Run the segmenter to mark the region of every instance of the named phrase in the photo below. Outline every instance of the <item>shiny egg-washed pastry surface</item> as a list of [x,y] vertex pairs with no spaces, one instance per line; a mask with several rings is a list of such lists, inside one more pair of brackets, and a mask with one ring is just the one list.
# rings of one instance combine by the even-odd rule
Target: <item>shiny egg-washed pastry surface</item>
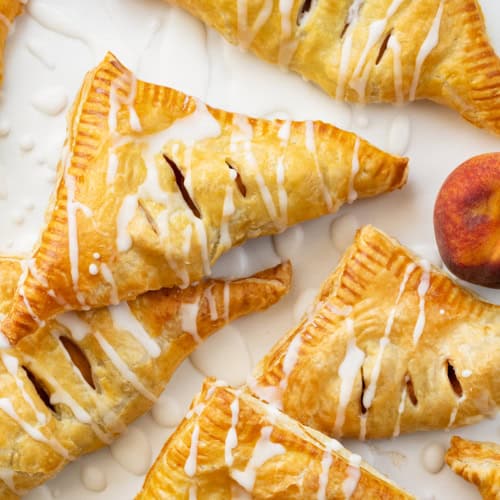
[[238,498],[261,500],[280,499],[294,500],[359,499],[409,499],[413,497],[402,490],[336,441],[300,424],[279,411],[248,394],[228,387],[213,380],[207,380],[200,394],[194,400],[186,417],[167,442],[148,475],[136,500],[196,498],[200,500],[227,500]]
[[[289,289],[291,277],[290,264],[282,264],[242,280],[226,281],[210,279],[184,289],[165,289],[143,295],[128,303],[81,313],[66,313],[48,322],[45,327],[21,341],[13,349],[5,342],[0,345],[0,499],[12,499],[52,477],[69,462],[110,442],[126,429],[127,425],[150,409],[180,363],[196,349],[197,345],[229,321],[246,314],[266,308],[278,301]],[[0,258],[0,313],[4,314],[8,309],[23,267],[30,264],[15,258]]]
[[0,0],[0,85],[2,84],[4,76],[4,52],[7,39],[8,36],[15,18],[23,12],[23,3],[19,0]]
[[471,482],[477,486],[484,500],[496,500],[500,499],[500,446],[494,443],[470,441],[454,435],[451,440],[451,445],[445,457],[447,463],[455,473],[461,476],[466,480]]
[[446,274],[413,254],[393,239],[371,226],[367,226],[358,232],[354,243],[347,251],[336,269],[323,285],[310,313],[305,316],[299,325],[278,342],[257,366],[250,387],[255,393],[303,423],[335,437],[371,438],[387,438],[414,431],[445,429],[474,423],[495,413],[500,402],[500,307],[484,302],[452,281]]
[[476,125],[500,135],[500,61],[489,41],[481,10],[476,0],[188,0],[166,0],[184,8],[218,31],[232,43],[248,48],[265,60],[288,67],[317,84],[335,98],[352,102],[399,102],[418,99],[430,99],[455,109],[466,119]]
[[214,109],[173,89],[139,81],[109,53],[102,62],[88,74],[69,116],[68,138],[58,172],[58,182],[47,213],[46,225],[33,255],[32,264],[21,281],[12,309],[1,328],[13,343],[30,333],[47,319],[65,310],[81,310],[131,299],[144,292],[165,287],[189,284],[210,273],[210,267],[222,253],[250,238],[277,233],[291,225],[335,211],[344,203],[402,188],[407,178],[407,159],[388,155],[355,135],[321,122],[267,121]]

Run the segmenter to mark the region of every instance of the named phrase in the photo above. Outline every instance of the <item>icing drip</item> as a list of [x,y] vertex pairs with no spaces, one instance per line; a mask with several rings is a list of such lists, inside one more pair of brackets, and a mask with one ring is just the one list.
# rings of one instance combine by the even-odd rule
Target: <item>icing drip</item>
[[37,421],[39,425],[45,425],[47,421],[46,415],[42,412],[38,410],[33,400],[26,390],[23,382],[18,375],[19,365],[18,359],[5,353],[2,353],[2,360],[4,365],[9,373],[13,378],[25,401],[31,407],[34,412],[36,416]]
[[185,474],[192,478],[195,475],[197,466],[197,459],[198,451],[199,435],[200,429],[198,424],[195,424],[193,430],[191,438],[190,451],[189,455],[185,463],[184,468]]
[[15,410],[9,398],[0,398],[0,409],[16,422],[33,440],[46,444],[57,453],[65,459],[69,461],[75,459],[70,454],[67,449],[62,446],[58,441],[53,438],[47,438],[37,429],[22,419]]
[[289,378],[297,363],[299,358],[300,349],[302,345],[303,341],[302,336],[300,331],[293,339],[290,343],[289,347],[283,360],[282,371],[283,369],[283,377],[280,383],[280,400],[275,402],[276,406],[280,409],[282,409],[283,405],[282,399],[285,392],[287,390]]
[[365,0],[355,0],[350,7],[348,13],[347,21],[348,27],[344,36],[344,40],[342,44],[339,68],[339,73],[336,91],[336,100],[343,100],[345,96],[345,87],[347,72],[349,65],[352,47],[352,40],[355,27],[359,19],[361,7],[364,1]]
[[58,316],[56,320],[59,324],[63,325],[70,333],[73,339],[74,339],[78,342],[82,341],[91,331],[91,326],[80,318],[77,313],[73,312],[68,312]]
[[409,94],[410,100],[415,100],[422,67],[425,61],[434,48],[439,44],[439,34],[444,4],[444,0],[441,0],[438,9],[428,33],[419,51],[416,59],[414,72]]
[[418,287],[419,305],[419,313],[413,334],[413,342],[415,346],[417,344],[422,334],[425,327],[425,322],[426,318],[425,313],[425,296],[430,286],[430,262],[423,260],[419,263],[422,270],[422,276]]
[[152,358],[156,358],[161,355],[161,350],[158,344],[151,337],[140,322],[137,319],[130,309],[128,303],[123,302],[118,305],[109,307],[108,310],[115,328],[129,332],[144,348]]
[[447,430],[451,429],[454,425],[458,412],[460,405],[466,398],[465,394],[462,395],[462,396],[457,399],[456,404],[453,409],[450,415],[450,418],[447,426],[446,429]]
[[[281,224],[285,229],[288,224],[288,195],[284,184],[285,180],[285,172],[286,168],[285,161],[285,153],[278,160],[276,172],[276,178],[278,186],[278,197],[280,213],[282,219]],[[280,129],[277,136],[281,139],[281,146],[284,150],[289,143],[291,130],[291,121],[286,121]]]
[[340,378],[341,384],[339,399],[334,429],[334,434],[339,436],[342,434],[342,430],[345,418],[345,410],[350,399],[355,379],[358,375],[365,358],[365,353],[356,346],[356,340],[354,334],[354,325],[352,319],[346,318],[345,322],[347,331],[351,336],[347,347],[345,356],[339,368],[338,373]]
[[22,273],[19,279],[18,286],[18,294],[22,297],[26,310],[32,319],[36,322],[39,327],[45,326],[45,322],[40,319],[33,310],[24,290],[24,285],[26,281],[30,269],[27,261],[23,260],[21,263]]
[[279,0],[279,6],[281,18],[281,36],[278,60],[279,65],[283,67],[288,67],[298,44],[298,40],[291,39],[292,35],[292,20],[294,0]]
[[235,208],[233,196],[233,190],[234,190],[232,186],[226,186],[226,192],[223,207],[221,222],[221,228],[220,239],[219,243],[222,247],[226,249],[231,248],[232,244],[232,241],[229,229],[229,222],[231,217],[235,212]]
[[198,332],[197,321],[200,305],[200,299],[198,298],[196,302],[192,303],[182,303],[180,309],[181,321],[181,325],[182,331],[187,333],[191,335],[196,343],[199,344],[202,340],[200,337]]
[[110,302],[115,305],[119,304],[118,290],[111,271],[106,264],[102,263],[100,266],[100,270],[103,278],[109,284],[111,288],[110,295]]
[[393,56],[394,87],[396,97],[396,101],[399,105],[403,102],[404,98],[403,87],[403,83],[401,55],[401,48],[400,44],[398,40],[394,34],[392,34],[388,41],[387,47],[392,50]]
[[125,252],[131,249],[133,243],[128,231],[128,226],[132,220],[136,212],[138,205],[138,197],[135,193],[134,195],[127,195],[124,199],[118,213],[117,220],[117,229],[116,244],[118,252]]
[[[394,431],[393,432],[393,437],[398,437],[400,433],[400,424],[401,416],[404,412],[407,393],[407,389],[406,385],[405,385],[401,395],[400,403],[398,409],[398,414],[396,422]],[[409,377],[406,377],[405,381],[407,381]]]
[[311,152],[313,156],[318,177],[319,177],[321,186],[322,193],[326,204],[329,211],[333,211],[333,205],[330,193],[327,188],[319,163],[315,138],[314,123],[311,121],[305,121],[305,140],[307,149]]
[[238,442],[237,434],[236,429],[238,423],[239,417],[239,392],[237,392],[235,398],[230,406],[231,412],[231,426],[227,434],[225,442],[225,460],[227,467],[232,467],[234,458],[232,454],[232,450],[237,446]]
[[73,286],[76,298],[81,305],[84,305],[84,297],[78,289],[79,275],[79,247],[78,236],[77,213],[79,209],[88,217],[92,217],[92,212],[89,208],[75,200],[76,182],[74,177],[68,173],[71,157],[67,150],[66,154],[64,179],[67,193],[67,222],[68,234],[69,256]]
[[355,178],[359,170],[360,165],[359,164],[359,153],[360,139],[357,137],[355,141],[351,165],[351,171],[350,178],[349,182],[348,203],[352,203],[358,198],[358,194],[354,187]]
[[349,461],[349,465],[347,471],[347,476],[343,483],[342,488],[343,492],[345,496],[346,500],[350,498],[356,489],[361,475],[360,471],[361,457],[355,454],[351,454]]
[[248,462],[244,471],[234,470],[231,471],[231,477],[241,485],[247,492],[251,493],[255,484],[257,469],[269,460],[278,455],[285,453],[285,449],[281,444],[273,443],[270,439],[273,428],[272,426],[266,426],[261,429],[261,436],[257,442],[250,459]]
[[9,490],[16,495],[22,496],[25,492],[16,488],[14,480],[15,474],[13,470],[9,469],[0,469],[0,480],[2,480]]
[[212,292],[214,285],[210,285],[205,291],[204,294],[207,300],[209,306],[210,316],[211,321],[215,321],[218,319],[218,315],[217,306],[215,299]]
[[240,46],[243,48],[248,48],[255,38],[260,30],[272,14],[273,4],[273,0],[262,0],[263,4],[253,24],[249,27],[248,20],[248,0],[237,0],[237,6],[238,38],[240,42]]
[[94,335],[101,348],[123,378],[133,386],[138,392],[151,401],[156,402],[156,396],[152,393],[140,382],[138,378],[121,358],[111,345],[109,344],[99,332],[95,332]]
[[370,65],[365,65],[368,55],[377,42],[383,34],[389,20],[395,13],[403,2],[405,0],[393,0],[387,11],[386,16],[382,19],[373,22],[369,25],[368,32],[368,39],[362,52],[352,76],[350,86],[355,90],[362,101],[365,99],[365,90],[368,77],[371,69]]
[[376,391],[377,384],[380,373],[383,356],[386,347],[389,343],[389,339],[392,329],[398,305],[405,290],[409,279],[416,267],[415,263],[411,263],[406,268],[394,306],[391,308],[386,325],[383,337],[379,341],[379,348],[370,379],[370,382],[363,396],[363,405],[367,411],[371,408]]
[[231,143],[230,148],[233,152],[237,150],[237,145],[242,144],[246,160],[254,172],[256,181],[258,185],[261,196],[269,216],[276,224],[277,218],[277,211],[272,196],[259,168],[255,157],[252,150],[253,129],[247,118],[243,115],[235,114],[233,120],[234,129],[231,138]]
[[317,500],[326,500],[326,493],[328,484],[329,474],[333,461],[333,457],[331,451],[328,446],[324,454],[321,463],[321,473],[319,479],[318,489],[317,496]]

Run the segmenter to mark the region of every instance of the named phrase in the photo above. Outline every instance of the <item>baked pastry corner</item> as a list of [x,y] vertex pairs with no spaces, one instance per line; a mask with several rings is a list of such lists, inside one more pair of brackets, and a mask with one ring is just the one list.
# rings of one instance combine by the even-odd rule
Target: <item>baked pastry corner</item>
[[498,500],[500,497],[500,446],[494,443],[470,441],[454,435],[451,439],[450,447],[445,458],[446,462],[454,472],[478,487],[483,499],[488,500]]

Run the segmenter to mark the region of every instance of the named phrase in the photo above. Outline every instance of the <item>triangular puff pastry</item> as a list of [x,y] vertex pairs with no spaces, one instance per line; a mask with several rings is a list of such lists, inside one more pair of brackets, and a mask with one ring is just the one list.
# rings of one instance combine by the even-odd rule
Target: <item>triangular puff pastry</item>
[[[283,264],[249,278],[233,281],[208,280],[182,290],[173,288],[148,293],[131,302],[103,309],[79,313],[68,313],[48,322],[45,327],[19,342],[13,349],[5,341],[0,348],[0,498],[9,499],[46,481],[71,460],[111,442],[132,421],[149,410],[179,364],[205,339],[226,323],[251,312],[265,309],[280,299],[290,286],[291,269],[289,264]],[[1,258],[0,263],[0,314],[7,311],[23,266],[30,264],[19,260]]]
[[2,84],[4,72],[4,52],[6,41],[10,31],[12,23],[16,17],[22,13],[23,9],[23,3],[19,0],[0,0],[0,85]]
[[496,500],[500,499],[500,446],[496,444],[487,442],[479,442],[469,441],[454,435],[451,440],[451,446],[446,455],[446,461],[453,471],[467,480],[475,484],[479,489],[482,496],[485,500]]
[[500,135],[500,60],[489,42],[480,8],[476,0],[303,0],[166,0],[186,9],[204,22],[218,31],[232,43],[248,48],[265,60],[289,67],[320,86],[331,96],[351,102],[399,102],[424,98],[436,101],[457,110],[466,120]]
[[139,81],[109,53],[102,63],[88,75],[70,114],[69,133],[59,171],[59,180],[47,216],[47,223],[33,257],[32,264],[21,281],[12,310],[2,329],[13,342],[32,331],[46,319],[63,310],[79,310],[131,299],[146,291],[191,283],[210,273],[210,266],[223,252],[249,238],[276,233],[293,224],[337,210],[344,202],[379,194],[401,187],[407,178],[407,160],[384,153],[352,134],[320,122],[265,121],[213,109],[175,90]]
[[335,437],[384,438],[424,429],[443,429],[473,423],[494,412],[500,402],[500,307],[485,303],[457,285],[442,272],[416,256],[377,229],[367,226],[358,232],[354,244],[347,251],[336,270],[324,284],[311,312],[267,354],[257,367],[249,386],[255,393],[303,423]]
[[248,394],[230,388],[219,382],[210,380],[205,383],[201,392],[193,401],[189,413],[167,442],[148,475],[137,500],[168,498],[173,499],[195,498],[199,500],[254,499],[320,500],[345,498],[362,499],[372,498],[405,499],[413,498],[361,460],[360,456],[350,453],[338,442],[312,429],[308,428]]

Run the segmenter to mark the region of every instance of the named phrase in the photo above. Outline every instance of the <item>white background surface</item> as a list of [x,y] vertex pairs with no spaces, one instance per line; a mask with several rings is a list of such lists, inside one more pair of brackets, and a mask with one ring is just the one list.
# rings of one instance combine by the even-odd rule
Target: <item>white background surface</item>
[[[432,217],[433,204],[440,185],[453,168],[472,155],[500,149],[500,140],[468,124],[452,111],[425,102],[399,107],[383,106],[355,107],[337,103],[299,77],[280,71],[228,45],[217,35],[183,12],[169,7],[159,0],[31,0],[31,4],[46,9],[51,18],[61,15],[62,22],[83,34],[87,41],[62,35],[39,24],[28,14],[18,20],[7,50],[7,71],[0,111],[0,124],[10,123],[10,135],[0,139],[0,197],[0,252],[27,252],[35,241],[54,179],[54,171],[65,132],[65,113],[51,118],[34,109],[30,101],[36,93],[47,87],[62,86],[71,103],[84,75],[109,48],[141,78],[181,89],[217,106],[258,116],[279,116],[297,119],[321,119],[357,132],[382,148],[390,149],[389,131],[394,122],[409,122],[411,131],[407,155],[411,158],[409,184],[404,190],[377,199],[359,202],[342,210],[333,226],[337,236],[331,239],[332,215],[288,231],[274,242],[281,256],[291,256],[295,269],[295,281],[291,294],[269,311],[240,320],[210,339],[193,359],[206,373],[224,377],[230,382],[239,382],[270,346],[293,325],[293,312],[301,295],[310,297],[335,266],[341,251],[349,242],[354,225],[373,223],[434,262],[438,260],[433,238]],[[447,445],[450,433],[421,433],[392,440],[363,443],[347,442],[348,446],[419,498],[454,499],[479,498],[476,490],[445,468],[439,474],[430,474],[422,467],[421,454],[424,447],[433,442]],[[131,499],[140,488],[144,477],[130,474],[112,458],[107,449],[77,461],[48,484],[29,495],[30,500],[56,497],[66,499]],[[218,275],[246,274],[278,262],[271,238],[267,238],[232,252],[217,264]],[[162,399],[184,410],[199,387],[204,376],[187,360],[175,376]],[[131,426],[140,431],[131,435],[151,450],[150,463],[171,431],[156,424],[149,414]],[[80,480],[81,464],[94,464],[106,473],[108,488],[100,493],[93,493],[84,488]],[[500,441],[500,422],[498,418],[455,432],[468,438]],[[496,0],[482,0],[486,21],[496,49],[500,52],[500,3]],[[54,69],[49,69],[27,49],[28,45],[35,48],[54,64]],[[21,152],[19,145],[28,135],[35,139],[32,152]],[[479,290],[483,296],[500,304],[500,292]]]

